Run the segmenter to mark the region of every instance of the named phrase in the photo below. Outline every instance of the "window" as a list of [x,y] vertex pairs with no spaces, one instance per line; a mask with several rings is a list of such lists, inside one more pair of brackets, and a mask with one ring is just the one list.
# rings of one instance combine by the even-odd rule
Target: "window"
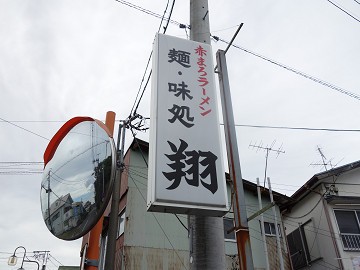
[[360,227],[359,223],[360,215],[360,210],[334,210],[335,215],[343,244],[344,250],[360,250]]
[[51,222],[55,222],[55,220],[59,218],[60,214],[58,211],[51,219]]
[[290,255],[294,269],[300,269],[306,266],[311,264],[311,262],[315,261],[321,258],[320,252],[317,239],[318,233],[317,234],[318,228],[314,224],[313,218],[303,224],[299,225],[299,228],[287,235],[288,247],[289,247]]
[[108,237],[107,236],[107,230],[105,234],[104,232],[101,236],[100,241],[100,251],[99,262],[98,269],[100,270],[104,270],[105,264],[106,250]]
[[[236,239],[234,227],[234,220],[232,218],[228,218],[224,217],[223,219],[224,225],[224,237],[225,241],[229,240],[231,241],[235,241]],[[228,231],[232,231],[230,232],[228,234]]]
[[308,241],[304,241],[304,231],[303,227],[300,227],[288,235],[287,236],[288,243],[290,254],[290,258],[291,258],[294,269],[300,269],[308,265],[309,263],[309,256],[310,258],[307,242]]
[[[265,235],[270,236],[276,236],[275,224],[273,223],[268,222],[264,222]],[[278,229],[279,235],[281,238],[281,233],[280,224],[278,224]],[[260,224],[260,231],[261,229],[261,222]]]
[[69,225],[69,220],[65,220],[64,223],[64,227],[68,227]]
[[124,209],[120,215],[119,214],[118,225],[118,233],[117,235],[118,237],[124,233],[124,229],[125,217],[125,211]]

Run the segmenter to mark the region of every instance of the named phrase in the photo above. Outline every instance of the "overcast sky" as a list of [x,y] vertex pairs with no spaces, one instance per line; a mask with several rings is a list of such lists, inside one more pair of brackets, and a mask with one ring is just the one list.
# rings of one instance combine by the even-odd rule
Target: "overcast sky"
[[[152,47],[153,40],[160,23],[160,19],[113,0],[77,0],[0,0],[0,138],[0,179],[2,195],[0,199],[0,269],[18,269],[7,266],[7,259],[18,245],[25,246],[30,256],[34,250],[50,250],[52,257],[47,269],[57,269],[59,262],[65,265],[79,265],[80,240],[67,242],[55,238],[47,229],[42,219],[40,207],[40,193],[41,173],[24,174],[25,171],[42,170],[41,165],[20,165],[13,162],[40,162],[48,141],[65,121],[75,116],[89,116],[104,120],[107,111],[115,111],[117,120],[126,118],[131,111]],[[245,23],[234,43],[238,48],[231,47],[226,55],[236,124],[278,127],[295,127],[360,130],[359,108],[360,104],[360,3],[355,0],[332,0],[341,10],[327,0],[221,1],[210,0],[209,7],[211,33],[223,40],[230,41],[239,23]],[[265,152],[250,148],[250,144],[268,147],[275,141],[274,150],[282,146],[284,152],[278,156],[274,153],[269,154],[267,175],[271,177],[274,190],[289,196],[315,174],[325,169],[320,166],[309,165],[322,161],[316,146],[321,148],[327,160],[339,166],[359,160],[360,132],[316,131],[245,127],[236,127],[243,178],[252,181],[264,178]],[[175,2],[172,20],[189,25],[189,0]],[[130,1],[157,14],[163,14],[168,0]],[[148,87],[138,109],[139,114],[149,118],[150,98],[150,87]],[[167,34],[187,39],[189,32],[170,22]],[[321,80],[322,85],[278,65],[274,61]],[[323,85],[328,83],[354,94],[355,98]],[[213,53],[226,48],[227,44],[213,41]],[[139,138],[148,140],[148,133],[138,133]],[[244,48],[264,57],[260,58],[239,48]],[[25,269],[36,269],[35,265],[27,264]],[[127,145],[132,141],[128,135]]]

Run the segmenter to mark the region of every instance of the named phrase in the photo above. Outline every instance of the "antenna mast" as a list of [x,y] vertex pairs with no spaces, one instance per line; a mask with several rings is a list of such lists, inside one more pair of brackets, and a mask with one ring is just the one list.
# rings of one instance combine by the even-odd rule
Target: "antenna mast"
[[254,143],[256,144],[249,143],[249,147],[256,148],[258,152],[258,150],[262,150],[266,151],[265,162],[264,182],[264,186],[265,188],[265,183],[267,176],[267,172],[268,162],[269,152],[273,152],[277,153],[276,159],[281,153],[285,153],[285,152],[282,147],[283,145],[283,144],[277,149],[275,149],[273,148],[276,142],[276,140],[274,140],[270,146],[266,145],[266,148],[263,144],[261,140],[259,144]]

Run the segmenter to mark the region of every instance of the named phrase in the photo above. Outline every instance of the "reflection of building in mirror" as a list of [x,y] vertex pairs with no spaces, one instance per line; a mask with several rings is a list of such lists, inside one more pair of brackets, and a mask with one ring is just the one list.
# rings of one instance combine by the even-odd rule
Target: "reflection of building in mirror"
[[106,207],[111,194],[110,188],[112,184],[115,174],[115,146],[113,140],[102,126],[103,124],[90,118],[77,117],[70,120],[62,126],[50,142],[44,154],[44,171],[40,194],[43,217],[48,228],[56,237],[66,240],[73,240],[79,238],[91,229],[96,223]]
[[[74,202],[70,194],[60,197],[52,203],[48,209],[44,212],[44,216],[45,222],[49,229],[56,235],[60,235],[78,226],[86,216],[86,210],[85,206],[91,209],[91,203],[86,201],[85,205],[81,202]],[[48,214],[50,209],[50,215]]]
[[99,162],[97,166],[94,166],[94,179],[95,177],[94,186],[94,197],[96,208],[99,209],[103,203],[103,202],[105,198],[109,183],[106,179],[110,179],[111,176],[112,158],[111,156],[107,156],[103,161]]

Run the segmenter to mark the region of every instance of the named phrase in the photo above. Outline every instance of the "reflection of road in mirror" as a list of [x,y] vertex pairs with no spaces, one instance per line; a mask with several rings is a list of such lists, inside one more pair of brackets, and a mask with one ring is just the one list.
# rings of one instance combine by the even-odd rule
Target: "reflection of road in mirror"
[[48,228],[56,237],[66,240],[71,240],[76,239],[84,235],[95,225],[105,209],[111,193],[110,188],[114,177],[115,153],[114,144],[112,140],[108,135],[103,128],[98,125],[95,121],[84,121],[73,127],[70,131],[60,142],[53,157],[45,166],[41,188],[41,202],[43,217]]

